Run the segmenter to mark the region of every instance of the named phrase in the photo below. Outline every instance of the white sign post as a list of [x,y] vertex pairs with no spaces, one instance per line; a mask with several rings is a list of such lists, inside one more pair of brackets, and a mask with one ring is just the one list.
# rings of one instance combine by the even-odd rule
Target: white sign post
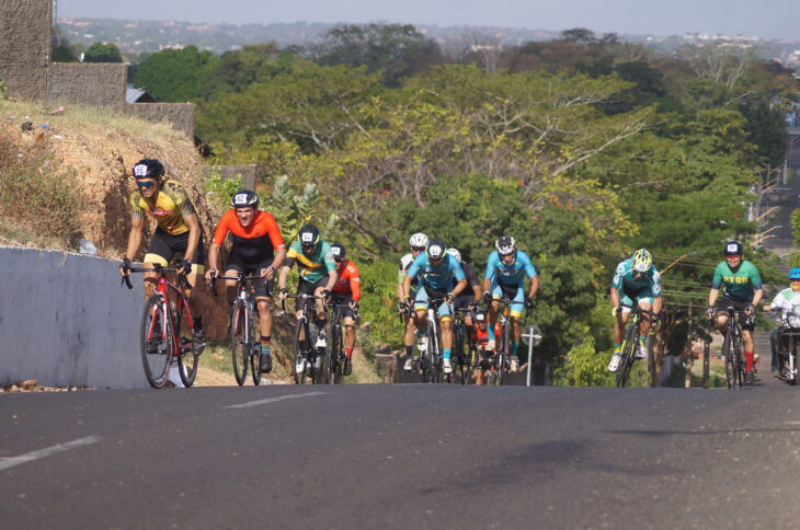
[[531,374],[533,362],[532,353],[533,348],[541,343],[543,336],[538,326],[533,325],[525,328],[524,332],[522,335],[523,342],[528,346],[527,381],[526,386],[531,386]]

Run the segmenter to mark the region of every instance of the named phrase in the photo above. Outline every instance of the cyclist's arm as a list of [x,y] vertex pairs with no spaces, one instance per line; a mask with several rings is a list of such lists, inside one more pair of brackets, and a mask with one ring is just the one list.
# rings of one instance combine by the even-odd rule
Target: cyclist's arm
[[401,301],[403,301],[410,296],[412,277],[408,275],[406,275],[403,281],[401,288],[402,289],[401,293]]
[[352,295],[352,299],[356,302],[360,300],[361,296],[360,287],[360,280],[359,271],[352,265],[353,268],[349,279],[349,283]]
[[272,267],[275,271],[278,271],[284,261],[286,257],[286,248],[281,248],[277,250],[277,251],[273,260]]
[[539,282],[539,277],[540,276],[536,275],[531,277],[530,276],[531,284],[530,290],[527,298],[531,298],[531,299],[535,297],[538,291],[540,280]]
[[652,311],[657,314],[660,314],[663,306],[663,296],[656,296],[658,297],[654,298],[653,304]]
[[719,296],[719,288],[712,288],[710,291],[708,301],[708,306],[710,307],[714,307],[716,303]]
[[184,223],[189,227],[189,235],[187,249],[184,256],[186,260],[195,261],[195,254],[198,248],[201,235],[201,229],[196,214],[190,214],[183,216]]
[[619,293],[618,289],[612,285],[610,289],[610,296],[611,302],[614,308],[619,308],[620,304],[620,300]]
[[479,283],[477,283],[472,285],[474,301],[476,302],[480,302],[482,295],[481,289]]
[[273,216],[270,213],[269,220],[270,220],[268,232],[269,238],[275,253],[272,264],[273,271],[277,271],[282,264],[287,255],[286,246],[279,228]]
[[328,271],[328,282],[325,288],[326,290],[331,291],[336,284],[336,282],[338,278],[338,274],[336,270],[337,269],[333,269]]
[[144,217],[133,217],[131,221],[131,231],[130,229],[126,253],[125,257],[132,261],[141,246],[143,233]]
[[291,270],[295,262],[295,258],[288,258],[283,266],[280,271],[278,285],[279,283],[279,289],[286,289],[286,281]]
[[754,297],[752,301],[752,305],[755,307],[759,306],[758,305],[761,301],[763,297],[764,292],[763,288],[759,288],[761,289],[756,289],[754,293]]
[[467,285],[467,281],[466,278],[461,278],[463,279],[459,280],[450,294],[453,296],[457,296],[458,294],[462,292]]
[[209,248],[208,256],[209,272],[213,270],[219,271],[219,254],[220,244],[212,243]]

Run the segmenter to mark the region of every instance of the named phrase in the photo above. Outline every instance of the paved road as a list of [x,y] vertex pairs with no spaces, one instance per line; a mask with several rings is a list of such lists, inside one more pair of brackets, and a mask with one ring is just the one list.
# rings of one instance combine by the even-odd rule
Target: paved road
[[4,395],[0,399],[0,526],[26,528],[521,528],[687,528],[796,527],[800,511],[800,389],[766,383],[742,392],[665,389],[488,388],[416,385],[322,387],[261,387],[150,391],[112,391],[60,394]]

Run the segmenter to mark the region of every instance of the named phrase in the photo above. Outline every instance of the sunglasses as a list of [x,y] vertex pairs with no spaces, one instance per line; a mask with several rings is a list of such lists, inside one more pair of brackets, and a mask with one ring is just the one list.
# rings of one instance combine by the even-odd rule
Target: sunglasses
[[411,247],[411,251],[414,252],[422,252],[426,250],[426,248],[424,247]]
[[137,181],[136,184],[140,189],[148,189],[154,186],[155,186],[156,183],[152,181],[143,182]]

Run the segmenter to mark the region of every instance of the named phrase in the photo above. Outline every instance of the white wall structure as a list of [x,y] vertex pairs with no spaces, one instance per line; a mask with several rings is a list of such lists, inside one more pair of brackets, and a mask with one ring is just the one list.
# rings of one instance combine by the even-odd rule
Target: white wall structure
[[148,388],[139,353],[139,329],[143,303],[141,277],[135,278],[134,289],[121,288],[117,262],[78,254],[22,248],[0,247],[0,366],[0,386],[31,379],[44,386],[106,388]]

